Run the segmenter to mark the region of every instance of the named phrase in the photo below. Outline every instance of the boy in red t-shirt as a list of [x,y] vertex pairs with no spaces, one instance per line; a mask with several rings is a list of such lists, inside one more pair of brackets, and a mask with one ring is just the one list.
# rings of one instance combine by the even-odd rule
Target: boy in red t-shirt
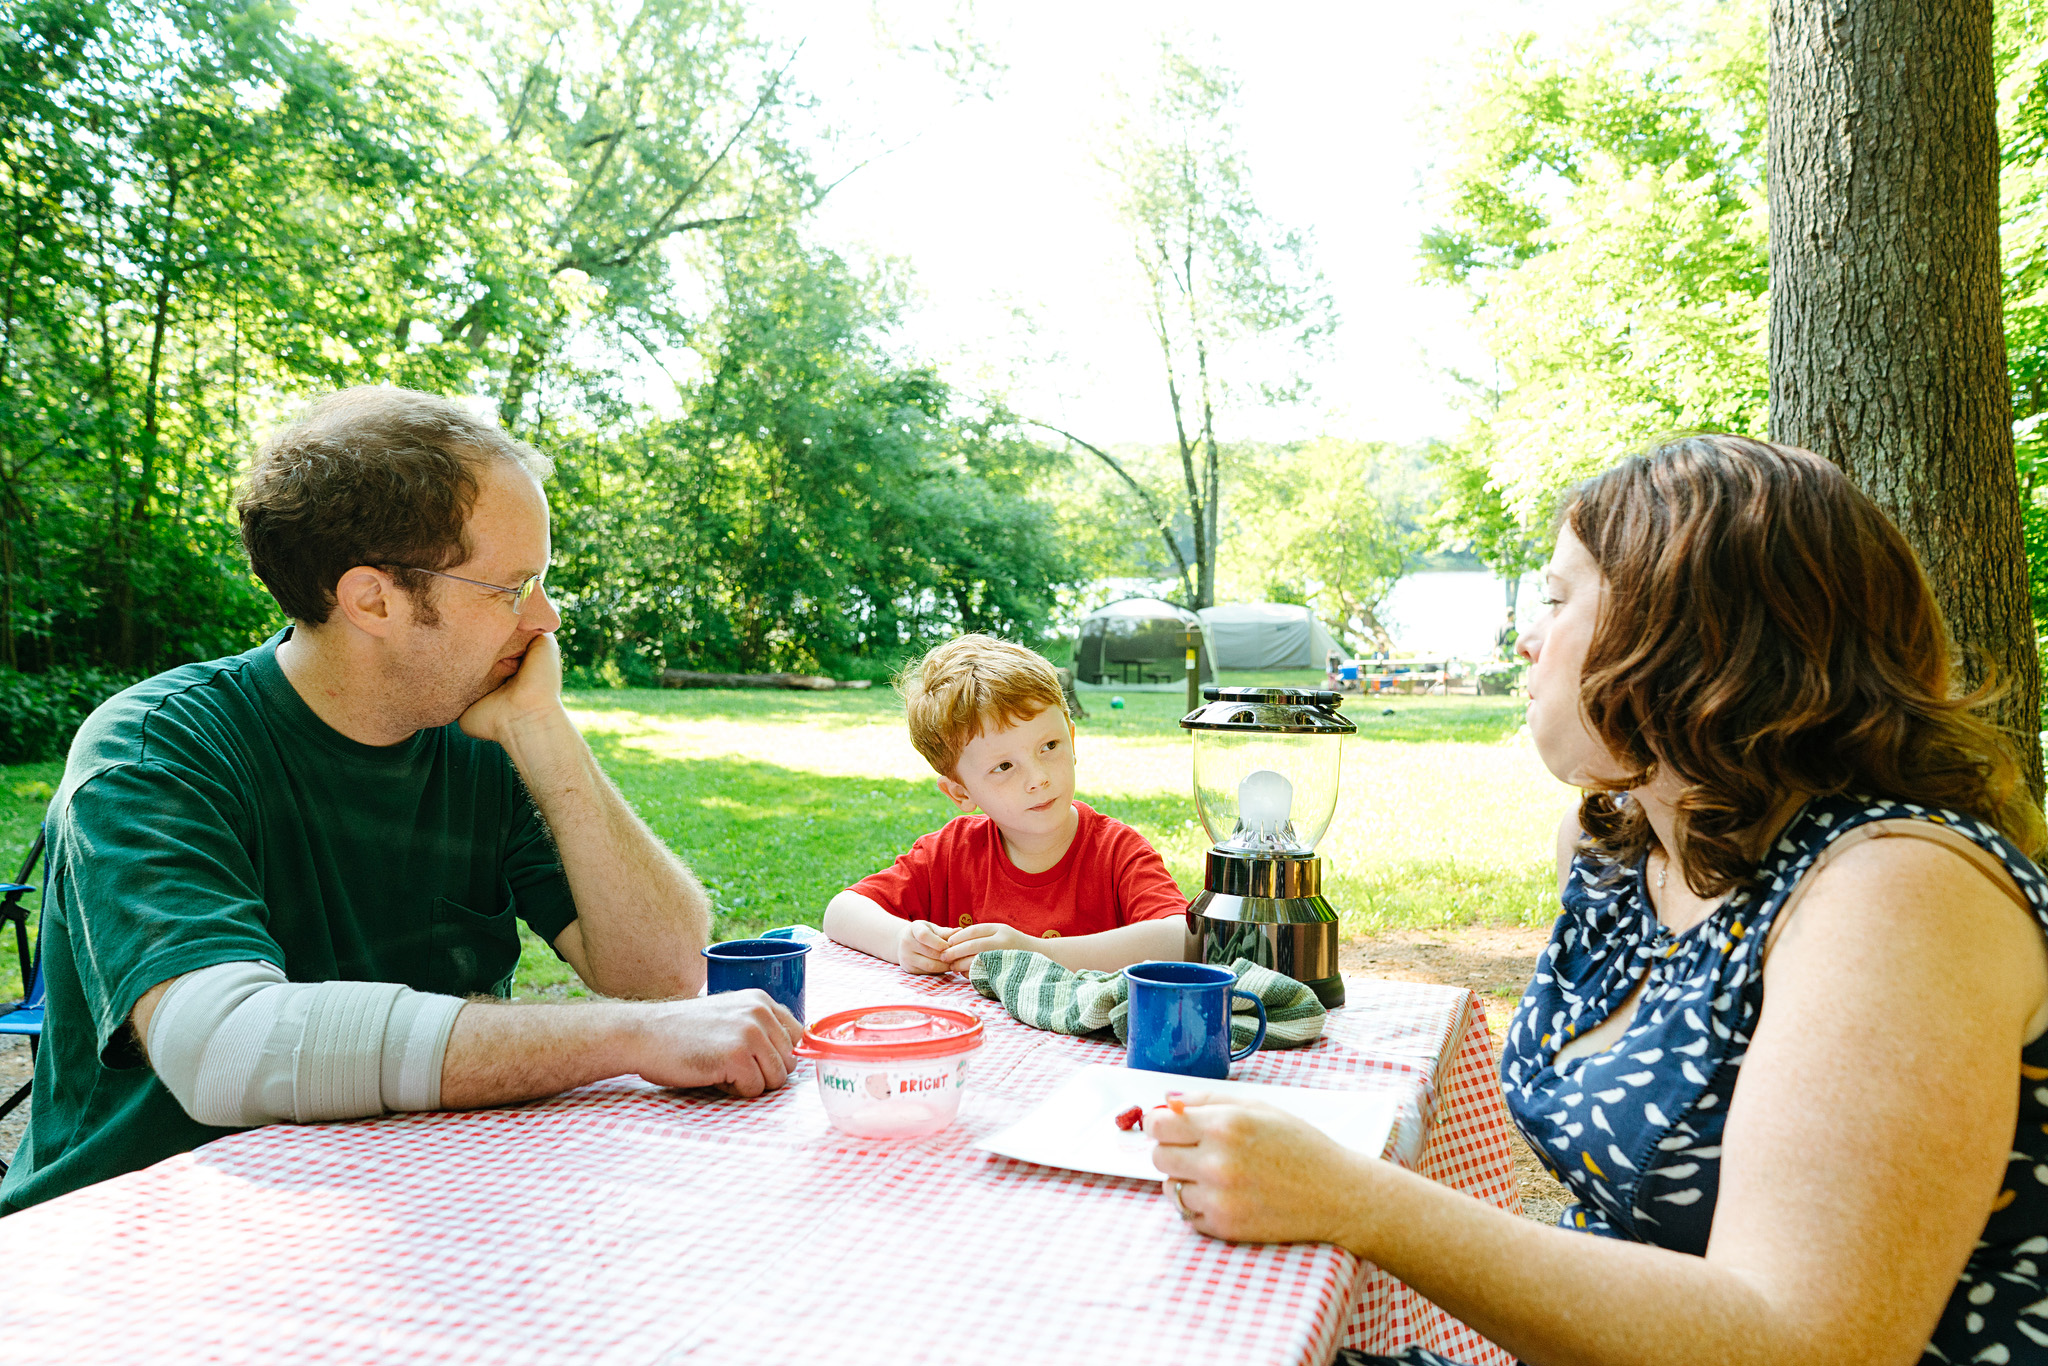
[[1070,968],[1111,970],[1149,959],[1180,959],[1184,952],[1186,899],[1149,843],[1136,830],[1074,801],[1074,732],[1057,674],[1047,660],[1018,646],[974,633],[937,648],[898,680],[913,743],[938,774],[937,785],[963,814],[919,840],[890,867],[835,895],[822,922],[830,938],[920,973],[964,971],[980,951],[1033,949]]

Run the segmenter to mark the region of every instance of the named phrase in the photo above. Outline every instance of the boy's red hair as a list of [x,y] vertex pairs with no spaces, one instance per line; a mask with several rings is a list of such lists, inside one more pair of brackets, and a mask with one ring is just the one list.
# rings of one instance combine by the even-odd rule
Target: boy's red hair
[[1067,714],[1063,691],[1055,668],[1042,656],[1014,644],[982,634],[966,634],[935,649],[905,668],[894,682],[903,699],[912,743],[938,774],[957,780],[956,769],[961,752],[975,739],[992,728],[1019,724],[1050,708]]

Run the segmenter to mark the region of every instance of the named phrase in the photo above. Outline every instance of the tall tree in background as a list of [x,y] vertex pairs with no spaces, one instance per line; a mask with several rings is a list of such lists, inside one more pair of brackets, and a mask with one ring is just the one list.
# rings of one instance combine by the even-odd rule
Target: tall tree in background
[[[1522,576],[1541,567],[1547,549],[1509,505],[1479,447],[1436,444],[1429,449],[1429,460],[1441,479],[1440,500],[1426,521],[1440,550],[1468,552],[1482,561],[1503,582],[1506,617],[1511,621],[1517,618]],[[1467,437],[1484,436],[1483,427]]]
[[1993,14],[1990,0],[1928,5],[1896,0],[1827,4],[1772,0],[1769,46],[1770,412],[1773,438],[1814,450],[1838,464],[1897,522],[1919,554],[1962,653],[1965,679],[1972,685],[1992,677],[2005,690],[1996,707],[2037,800],[2044,780],[2038,732],[2042,677],[2032,626],[2001,314],[1998,195],[1999,151],[1993,81]]
[[[277,612],[241,556],[230,494],[255,438],[309,396],[353,383],[397,383],[488,402],[560,459],[557,492],[567,662],[587,678],[648,680],[663,665],[887,672],[899,655],[966,628],[1037,639],[1071,571],[1037,487],[1046,453],[965,410],[929,370],[881,343],[895,310],[881,285],[813,248],[798,229],[818,193],[784,115],[808,100],[789,83],[789,48],[752,38],[738,0],[491,0],[467,16],[434,0],[398,5],[389,32],[328,45],[270,0],[19,0],[0,23],[0,750],[28,692],[88,707],[136,673],[248,647],[277,625]],[[662,419],[640,400],[660,365],[675,385]]]
[[[451,48],[475,52],[476,70],[495,103],[457,179],[473,208],[463,264],[470,296],[457,317],[431,320],[472,367],[481,365],[507,427],[531,426],[546,414],[550,380],[574,393],[592,378],[571,352],[637,355],[660,366],[686,344],[698,319],[678,300],[675,244],[727,227],[797,215],[815,198],[815,187],[783,123],[792,53],[750,36],[738,0],[495,0],[446,30]],[[598,366],[600,385],[616,367]]]
[[[1473,395],[1467,432],[1432,455],[1444,477],[1445,501],[1434,520],[1444,545],[1515,552],[1519,532],[1541,543],[1556,496],[1621,453],[1676,428],[1764,434],[1769,393],[1766,192],[1769,0],[1644,0],[1619,20],[1561,47],[1524,37],[1482,55],[1465,92],[1447,113],[1441,219],[1422,244],[1427,271],[1465,287],[1494,362],[1491,374],[1465,380]],[[2048,623],[2048,106],[2048,0],[2000,0],[1995,12],[2000,134],[2004,333],[2035,630]]]
[[418,154],[444,127],[415,80],[367,83],[263,0],[39,0],[9,8],[0,44],[0,400],[0,665],[38,669],[102,661],[127,672],[213,652],[263,629],[274,609],[245,571],[226,501],[249,439],[250,406],[281,391],[386,377],[399,301],[434,269],[433,232],[400,216],[431,196],[430,159]]
[[[1298,372],[1301,354],[1335,327],[1334,306],[1309,260],[1306,240],[1266,219],[1253,197],[1248,167],[1230,116],[1239,92],[1231,75],[1164,45],[1158,82],[1149,100],[1126,110],[1104,163],[1113,181],[1118,209],[1131,234],[1149,324],[1157,340],[1182,481],[1176,498],[1192,531],[1192,607],[1214,604],[1223,476],[1219,410],[1234,397],[1255,397],[1268,403],[1299,400],[1308,388]],[[1109,464],[1154,510],[1165,504],[1098,447],[1080,443]],[[1183,562],[1171,519],[1161,511],[1157,520],[1176,562]]]
[[1489,374],[1467,377],[1467,430],[1431,452],[1447,499],[1435,522],[1444,547],[1475,551],[1511,584],[1546,553],[1552,504],[1562,490],[1672,430],[1703,428],[1762,436],[1765,422],[1766,234],[1763,185],[1765,12],[1760,0],[1660,0],[1560,51],[1525,35],[1481,56],[1470,87],[1443,121],[1446,145],[1438,189],[1443,216],[1420,243],[1425,276],[1463,288],[1494,363]]
[[958,413],[948,386],[928,369],[899,361],[881,341],[897,303],[882,286],[793,235],[751,232],[720,235],[726,247],[712,281],[717,293],[694,339],[705,374],[677,391],[684,411],[674,420],[642,423],[629,439],[589,437],[573,422],[545,432],[544,444],[559,453],[555,593],[562,610],[564,662],[615,682],[650,683],[661,668],[886,675],[902,660],[963,631],[987,631],[1026,641],[1041,638],[1058,587],[1073,576],[1050,509],[1030,495],[1047,452]]
[[1395,643],[1379,614],[1396,581],[1411,568],[1426,544],[1421,523],[1435,482],[1419,454],[1380,444],[1325,437],[1286,446],[1259,448],[1240,475],[1230,521],[1236,525],[1224,558],[1224,582],[1246,600],[1298,602],[1313,606],[1340,639],[1347,637],[1371,648],[1392,651]]

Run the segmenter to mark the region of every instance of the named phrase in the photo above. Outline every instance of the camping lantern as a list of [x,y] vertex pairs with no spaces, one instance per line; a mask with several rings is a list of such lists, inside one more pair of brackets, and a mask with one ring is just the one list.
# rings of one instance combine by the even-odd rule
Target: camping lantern
[[1179,724],[1192,733],[1194,789],[1198,814],[1214,846],[1207,854],[1205,888],[1188,907],[1186,959],[1227,966],[1240,956],[1304,982],[1329,1009],[1345,1003],[1338,963],[1338,917],[1320,893],[1321,861],[1313,851],[1335,815],[1343,739],[1356,731],[1355,723],[1337,714],[1339,695],[1329,691],[1206,686],[1201,692],[1207,703],[1189,713]]

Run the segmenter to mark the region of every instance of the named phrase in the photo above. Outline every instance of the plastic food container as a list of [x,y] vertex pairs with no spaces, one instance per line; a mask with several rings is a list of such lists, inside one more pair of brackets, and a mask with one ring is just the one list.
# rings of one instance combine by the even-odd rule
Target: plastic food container
[[820,1097],[833,1127],[855,1136],[879,1138],[922,1136],[943,1129],[956,1118],[966,1080],[969,1057],[983,1045],[983,1023],[968,1012],[916,1004],[865,1007],[834,1013],[809,1026],[794,1052],[813,1061]]

